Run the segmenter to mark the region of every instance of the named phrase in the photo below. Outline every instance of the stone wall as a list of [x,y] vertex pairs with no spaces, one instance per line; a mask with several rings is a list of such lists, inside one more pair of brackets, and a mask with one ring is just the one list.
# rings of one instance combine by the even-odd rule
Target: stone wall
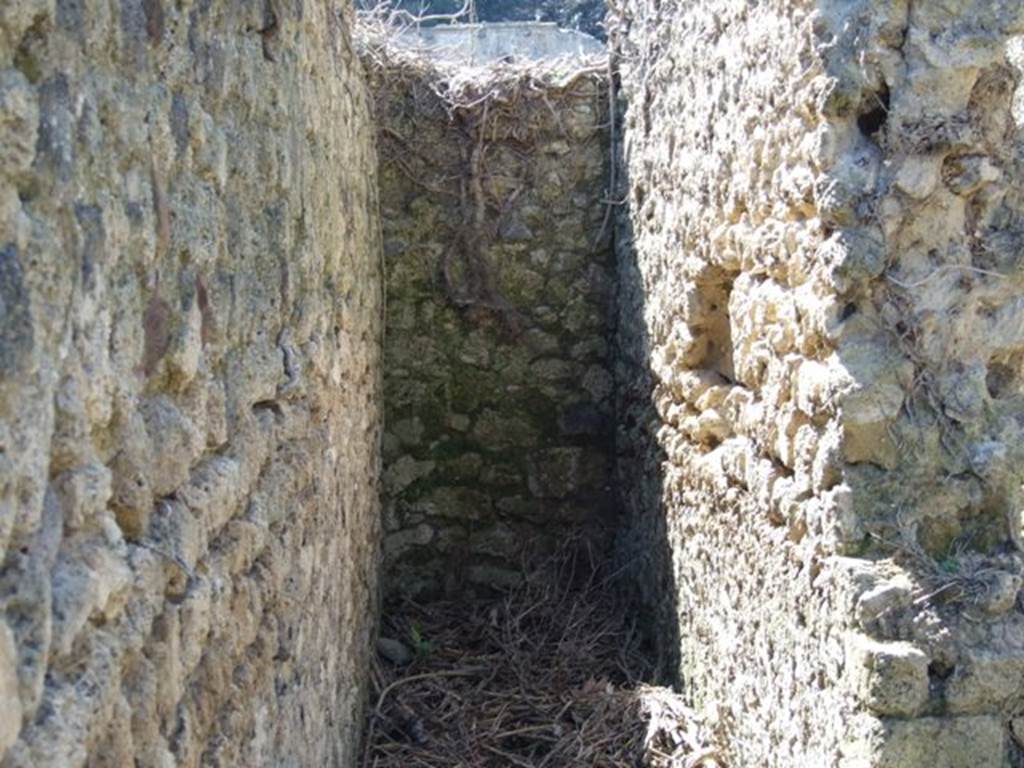
[[[377,223],[377,161],[363,79],[350,42],[350,17],[327,4],[23,0],[0,11],[0,766],[352,766],[365,695],[382,532],[389,589],[412,595],[482,591],[517,580],[519,560],[574,536],[604,554],[621,499],[627,524],[615,535],[620,566],[651,626],[666,673],[681,681],[738,766],[946,767],[1024,765],[1024,613],[1021,609],[1024,458],[1024,89],[1024,8],[1015,0],[694,0],[616,0],[613,28],[624,100],[622,206],[613,258],[607,219],[609,126],[601,65],[573,77],[501,66],[469,75],[371,57],[379,134],[384,243]],[[383,528],[376,484],[384,454]],[[388,425],[380,448],[382,391]]]
[[602,235],[608,154],[601,73],[592,72],[557,86],[547,80],[480,70],[480,80],[455,100],[473,106],[453,107],[445,93],[445,73],[420,62],[377,66],[372,78],[381,138],[381,191],[387,277],[384,458],[386,589],[413,594],[462,592],[517,580],[521,555],[543,552],[574,531],[583,531],[598,550],[604,546],[613,509],[613,404],[608,342],[614,322],[613,268],[608,226]]
[[0,657],[0,762],[5,766],[353,766],[376,599],[380,270],[373,142],[363,81],[349,42],[350,18],[327,3],[280,3],[24,0],[0,7]]
[[665,663],[684,682],[698,707],[719,724],[736,766],[1001,766],[1018,759],[1024,659],[1016,597],[1021,583],[1021,363],[1022,129],[1018,71],[1006,41],[1024,25],[1020,3],[985,0],[918,3],[883,0],[659,3],[655,0],[618,0],[614,13],[626,114],[624,150],[630,210],[620,223],[620,470],[629,522],[620,552],[655,625]]

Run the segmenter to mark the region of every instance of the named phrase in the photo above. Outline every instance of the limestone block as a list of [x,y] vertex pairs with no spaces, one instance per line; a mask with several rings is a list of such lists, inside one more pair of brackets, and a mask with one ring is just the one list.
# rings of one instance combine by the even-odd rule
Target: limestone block
[[931,195],[939,182],[941,168],[944,157],[940,155],[911,155],[904,159],[903,164],[897,172],[896,179],[897,187],[906,194],[915,199],[925,199]]
[[836,393],[837,377],[834,369],[820,362],[812,360],[803,360],[796,374],[796,405],[807,415],[815,414],[828,405]]
[[0,155],[3,159],[0,165],[0,175],[13,179],[19,174],[28,170],[35,155],[38,119],[38,105],[36,93],[22,73],[13,69],[0,70]]
[[989,318],[988,327],[984,329],[983,336],[985,347],[993,352],[1010,352],[1024,347],[1024,298],[1013,298],[998,308]]
[[123,556],[99,541],[87,539],[79,542],[67,542],[64,553],[53,570],[53,634],[52,645],[54,653],[64,655],[70,653],[75,639],[92,616],[107,622],[116,618],[124,604],[124,593],[132,582],[132,574]]
[[557,380],[569,378],[575,374],[575,367],[571,362],[557,359],[543,359],[532,363],[530,367],[532,375],[542,380]]
[[522,528],[517,529],[503,523],[499,523],[482,532],[474,533],[472,539],[474,552],[508,561],[512,561],[523,552],[524,546],[529,546],[530,542]]
[[95,458],[90,450],[88,435],[90,421],[85,401],[86,389],[81,375],[68,375],[60,383],[55,399],[55,419],[51,466],[54,474],[90,463]]
[[[116,456],[111,465],[112,477],[112,491],[111,506],[115,513],[119,525],[127,538],[138,539],[144,535],[149,521],[153,500],[153,493],[146,468],[150,465],[141,460],[144,455],[141,450],[137,452],[126,446],[127,449]],[[135,442],[140,448],[144,446],[148,449],[148,444],[140,440]]]
[[397,494],[419,479],[429,476],[436,467],[436,463],[429,461],[419,461],[408,455],[400,458],[388,467],[384,476],[385,489],[391,494]]
[[910,606],[912,600],[913,586],[907,577],[904,576],[882,582],[858,597],[856,609],[858,621],[866,629],[868,624],[883,617],[890,616]]
[[957,665],[950,679],[946,682],[945,695],[948,710],[954,714],[985,714],[999,712],[1016,699],[1024,682],[1024,654],[1017,652],[999,652],[981,649],[970,651]]
[[417,417],[398,421],[388,425],[389,433],[393,435],[399,440],[408,445],[414,446],[419,444],[422,441],[424,428],[422,421]]
[[23,367],[34,344],[35,332],[31,324],[30,308],[31,298],[26,288],[24,269],[17,247],[13,242],[0,245],[0,321],[0,374],[6,378],[15,374]]
[[842,423],[844,430],[844,452],[848,462],[872,461],[882,466],[892,468],[898,461],[898,451],[889,433],[889,427],[899,415],[907,395],[907,387],[912,375],[912,364],[908,361],[900,360],[897,353],[881,341],[861,338],[844,344],[838,355],[838,362],[850,378],[851,384],[842,398]]
[[193,296],[178,321],[178,328],[173,332],[164,361],[169,375],[173,382],[173,386],[180,391],[188,386],[198,373],[202,356],[202,329],[203,319],[199,303]]
[[209,545],[202,519],[198,517],[181,501],[172,498],[159,501],[154,509],[148,537],[155,542],[156,553],[163,558],[161,564],[165,570],[177,572],[183,569],[192,570]]
[[929,698],[928,655],[908,643],[880,643],[862,635],[854,635],[849,638],[847,648],[847,661],[852,677],[851,682],[859,699],[873,712],[880,715],[912,717],[921,713]]
[[100,516],[105,510],[112,496],[112,472],[102,464],[93,463],[64,473],[56,481],[57,491],[65,524],[70,530],[79,529]]
[[1007,613],[1016,607],[1021,588],[1024,581],[1020,574],[995,570],[986,576],[986,589],[984,594],[979,600],[981,608],[988,616],[996,617]]
[[982,415],[988,396],[986,385],[986,368],[976,363],[939,379],[936,386],[943,403],[943,408],[946,415],[961,422],[969,422],[978,418]]
[[575,492],[585,480],[584,476],[586,456],[582,448],[556,448],[544,451],[538,455],[531,465],[528,482],[531,493],[538,498],[548,498],[563,499]]
[[457,432],[464,432],[468,431],[471,425],[471,421],[470,417],[464,414],[449,414],[447,422],[448,426]]
[[229,373],[225,380],[228,408],[231,418],[236,419],[244,418],[245,413],[256,403],[275,401],[279,387],[287,381],[284,365],[283,353],[265,334],[231,354],[229,361]]
[[989,157],[982,155],[966,155],[947,158],[942,169],[942,177],[948,188],[956,194],[963,196],[973,195],[986,185],[1000,180],[1002,173]]
[[586,371],[583,377],[582,384],[583,389],[590,394],[592,401],[597,402],[604,400],[612,393],[614,385],[612,378],[604,366],[592,365]]
[[491,496],[473,487],[441,486],[435,488],[411,504],[413,510],[443,519],[466,521],[487,520],[492,513],[493,503]]
[[871,763],[872,768],[961,768],[966,765],[981,768],[1003,768],[1005,764],[1006,735],[999,717],[922,718],[905,721],[891,721],[887,723],[885,737]]
[[195,669],[200,662],[214,619],[211,609],[212,603],[212,587],[209,580],[204,578],[191,588],[186,595],[181,605],[179,614],[181,634],[181,665],[186,674]]
[[470,581],[485,587],[498,587],[508,589],[518,586],[522,581],[522,573],[515,570],[489,565],[472,565],[466,573]]
[[485,463],[484,456],[479,453],[471,452],[459,455],[444,463],[442,470],[446,479],[456,482],[469,484],[479,479],[482,475]]
[[155,496],[162,497],[185,484],[194,460],[203,450],[205,439],[169,397],[163,396],[143,402],[140,409],[152,452],[152,463],[149,482]]
[[502,413],[491,409],[486,409],[479,414],[472,430],[472,434],[479,444],[501,449],[517,445],[530,445],[538,439],[538,431],[523,415]]
[[405,551],[413,547],[427,545],[436,538],[434,530],[427,523],[421,523],[414,528],[400,531],[387,535],[384,540],[384,551],[391,557],[398,557]]
[[235,458],[228,456],[215,456],[199,465],[191,475],[189,483],[180,490],[177,495],[204,524],[208,535],[213,535],[230,519],[238,512],[248,490],[241,463]]

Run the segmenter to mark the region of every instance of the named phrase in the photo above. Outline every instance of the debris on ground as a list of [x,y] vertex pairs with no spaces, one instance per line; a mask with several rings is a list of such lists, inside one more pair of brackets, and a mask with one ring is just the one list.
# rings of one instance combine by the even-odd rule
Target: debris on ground
[[422,603],[406,600],[389,605],[384,618],[365,744],[363,768],[508,768],[725,768],[724,752],[714,747],[698,717],[673,690],[644,683],[653,673],[638,632],[586,556],[565,554],[530,572],[521,584],[500,598]]

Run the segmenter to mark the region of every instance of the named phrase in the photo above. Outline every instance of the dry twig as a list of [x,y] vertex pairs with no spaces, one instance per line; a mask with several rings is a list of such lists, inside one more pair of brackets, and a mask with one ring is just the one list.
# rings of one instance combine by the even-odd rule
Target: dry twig
[[368,725],[364,768],[452,767],[481,768],[520,766],[531,768],[713,768],[726,765],[721,751],[711,745],[696,716],[675,692],[640,682],[651,673],[640,640],[590,560],[569,549],[536,570],[502,599],[418,604],[408,601],[392,606],[385,620],[385,633],[405,639],[418,650],[415,661],[405,668],[381,664],[377,700]]

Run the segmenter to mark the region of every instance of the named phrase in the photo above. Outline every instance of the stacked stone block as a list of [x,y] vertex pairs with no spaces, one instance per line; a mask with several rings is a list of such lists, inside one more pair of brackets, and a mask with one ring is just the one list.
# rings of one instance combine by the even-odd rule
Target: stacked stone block
[[721,729],[738,765],[1001,766],[1019,758],[1020,651],[1021,511],[1020,285],[1022,125],[1018,42],[1024,18],[1020,3],[779,0],[755,4],[708,0],[684,4],[626,0],[615,4],[617,47],[627,108],[624,147],[630,208],[620,232],[620,468],[630,525],[621,550],[657,627],[665,660]]
[[381,192],[387,278],[384,471],[386,584],[389,591],[420,595],[481,593],[517,582],[523,561],[549,552],[567,538],[576,537],[598,557],[606,550],[615,509],[613,456],[614,406],[610,342],[615,321],[613,264],[606,215],[608,156],[605,97],[601,73],[585,73],[561,85],[481,67],[475,91],[482,97],[468,108],[450,105],[443,96],[445,72],[422,61],[375,68],[372,78],[381,140]]
[[89,3],[24,0],[0,7],[0,763],[6,768],[94,766],[349,766],[355,760],[376,607],[381,286],[373,137],[363,80],[349,41],[351,17],[324,3],[170,3],[159,0]]

